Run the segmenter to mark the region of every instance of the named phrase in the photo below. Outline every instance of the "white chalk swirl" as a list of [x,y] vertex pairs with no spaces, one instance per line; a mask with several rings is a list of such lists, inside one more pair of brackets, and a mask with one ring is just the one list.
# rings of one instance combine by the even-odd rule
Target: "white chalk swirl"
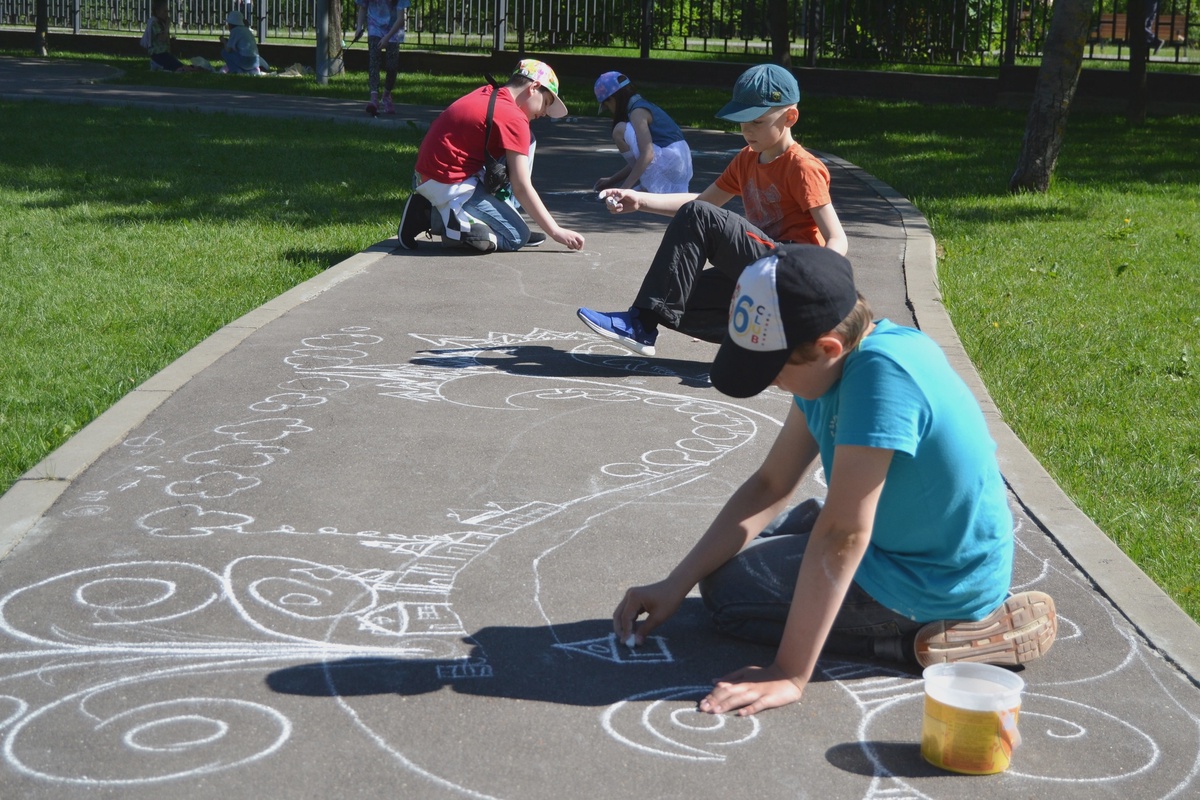
[[756,716],[713,715],[697,711],[696,703],[711,691],[711,686],[698,685],[666,688],[632,696],[608,707],[602,715],[601,723],[605,731],[619,742],[647,754],[694,761],[722,762],[728,757],[721,750],[749,742],[759,734],[761,724]]

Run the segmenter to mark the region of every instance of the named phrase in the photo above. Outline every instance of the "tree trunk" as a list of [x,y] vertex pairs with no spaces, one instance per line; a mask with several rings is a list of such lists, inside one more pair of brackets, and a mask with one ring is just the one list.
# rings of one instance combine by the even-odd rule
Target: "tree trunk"
[[1054,3],[1051,19],[1017,166],[1009,181],[1009,191],[1047,191],[1064,136],[1070,107],[1078,82],[1086,39],[1091,20],[1093,0],[1059,0]]
[[48,55],[48,4],[49,0],[37,0],[35,8],[35,36],[34,51],[35,55],[43,57]]
[[344,36],[342,14],[342,0],[328,0],[329,5],[328,28],[326,41],[327,45],[328,76],[334,76],[344,74],[343,40]]
[[769,0],[768,7],[768,18],[773,62],[789,69],[792,65],[790,46],[790,29],[788,23],[788,0]]
[[1153,4],[1145,0],[1129,0],[1126,25],[1130,56],[1129,76],[1130,80],[1127,113],[1127,120],[1130,125],[1140,127],[1145,125],[1148,101],[1147,94],[1147,61],[1149,56],[1150,44],[1146,39],[1144,31],[1148,24],[1154,29],[1154,25],[1147,17],[1147,13]]

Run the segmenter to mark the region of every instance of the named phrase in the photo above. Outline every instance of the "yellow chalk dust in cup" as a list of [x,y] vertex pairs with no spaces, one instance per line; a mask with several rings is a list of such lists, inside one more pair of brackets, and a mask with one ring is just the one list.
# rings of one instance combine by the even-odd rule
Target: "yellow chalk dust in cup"
[[1024,681],[1015,674],[996,666],[972,663],[934,664],[923,671],[925,699],[921,747],[923,759],[938,767],[958,773],[980,775],[1002,772],[1009,767],[1013,750],[1021,743],[1017,725]]

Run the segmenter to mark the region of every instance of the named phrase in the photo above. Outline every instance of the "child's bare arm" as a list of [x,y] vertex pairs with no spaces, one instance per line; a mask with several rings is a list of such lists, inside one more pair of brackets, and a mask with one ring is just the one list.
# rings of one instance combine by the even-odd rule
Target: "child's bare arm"
[[725,676],[701,703],[700,708],[713,714],[737,709],[741,716],[799,701],[870,539],[875,512],[893,451],[862,447],[840,446],[836,449],[827,498],[806,548],[784,634],[774,663],[767,668],[747,667]]
[[633,125],[639,151],[637,160],[631,167],[628,173],[623,180],[622,188],[632,188],[652,162],[654,158],[653,143],[649,125],[652,120],[652,115],[645,109],[640,108],[633,110],[628,124]]
[[[817,444],[807,429],[803,413],[793,404],[783,427],[762,465],[729,499],[705,533],[667,578],[657,583],[629,589],[614,614],[614,630],[622,642],[634,633],[638,643],[673,614],[684,598],[697,583],[729,560],[783,510],[818,453]],[[634,623],[643,612],[648,616],[634,631]]]
[[848,248],[848,240],[832,203],[808,209],[825,241],[825,247],[829,248],[842,255],[846,255]]
[[698,195],[690,193],[660,194],[620,189],[607,189],[601,192],[603,198],[616,197],[616,204],[609,203],[610,212],[616,214],[643,211],[672,217],[684,204],[693,200],[702,200],[721,207],[735,196],[718,188],[715,183],[710,185]]
[[574,231],[561,227],[546,208],[530,179],[530,163],[527,155],[508,149],[507,154],[508,175],[513,193],[523,208],[544,231],[554,240],[572,250],[581,250],[584,244],[584,236]]
[[381,42],[386,43],[390,41],[401,29],[406,27],[406,23],[407,9],[397,9],[396,18],[391,27],[382,38]]

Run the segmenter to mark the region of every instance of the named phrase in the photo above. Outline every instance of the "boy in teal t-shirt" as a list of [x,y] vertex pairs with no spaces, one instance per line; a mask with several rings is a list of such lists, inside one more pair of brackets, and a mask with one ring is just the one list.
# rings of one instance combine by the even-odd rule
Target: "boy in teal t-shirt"
[[[796,396],[785,424],[762,465],[732,496],[703,536],[665,580],[628,590],[613,616],[616,635],[639,643],[674,612],[696,584],[720,631],[779,648],[770,667],[747,666],[722,678],[699,706],[704,712],[749,714],[799,701],[821,651],[928,664],[961,661],[1016,665],[1041,657],[1055,641],[1057,618],[1052,598],[1035,590],[1009,595],[1013,554],[1013,521],[983,413],[938,346],[922,332],[872,318],[869,306],[855,289],[850,263],[837,252],[811,245],[784,245],[744,269],[733,296],[728,329],[709,376],[717,390],[735,397],[752,397],[773,384]],[[824,504],[810,500],[781,515],[807,471],[819,459],[829,487]]]

